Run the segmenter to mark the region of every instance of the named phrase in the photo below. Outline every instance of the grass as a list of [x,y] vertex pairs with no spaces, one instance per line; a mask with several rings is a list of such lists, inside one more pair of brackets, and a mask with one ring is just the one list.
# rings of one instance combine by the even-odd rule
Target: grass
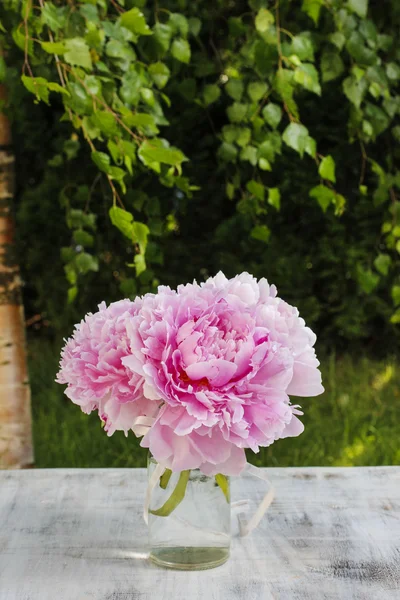
[[[273,466],[301,466],[322,465],[335,466],[400,464],[400,421],[398,417],[400,406],[400,380],[396,360],[373,361],[365,357],[352,357],[347,355],[336,358],[334,354],[322,361],[323,380],[326,390],[324,396],[308,399],[299,399],[304,411],[305,432],[298,438],[282,440],[256,455],[249,454],[250,461],[258,465]],[[102,429],[97,415],[85,415],[63,395],[63,387],[53,382],[57,370],[59,349],[42,340],[32,340],[29,345],[29,359],[34,425],[35,463],[37,467],[127,467],[144,466],[146,461],[146,451],[140,448],[138,440],[131,434],[127,439],[121,431],[108,438]]]

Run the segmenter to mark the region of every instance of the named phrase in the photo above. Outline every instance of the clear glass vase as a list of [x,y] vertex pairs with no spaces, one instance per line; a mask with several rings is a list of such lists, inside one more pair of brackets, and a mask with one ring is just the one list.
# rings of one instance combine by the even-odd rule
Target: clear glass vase
[[[150,559],[155,563],[164,567],[185,570],[196,570],[216,567],[224,563],[229,558],[231,537],[230,530],[231,515],[229,478],[221,475],[210,478],[197,469],[175,473],[166,471],[157,483],[152,493],[149,510],[149,530]],[[148,457],[148,474],[150,478],[157,464],[153,456]]]

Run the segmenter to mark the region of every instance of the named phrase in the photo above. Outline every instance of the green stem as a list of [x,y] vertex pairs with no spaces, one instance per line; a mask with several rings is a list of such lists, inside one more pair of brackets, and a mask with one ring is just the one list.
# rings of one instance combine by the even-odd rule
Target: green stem
[[222,474],[217,474],[215,477],[216,482],[221,489],[228,503],[230,502],[230,492],[228,480],[226,476]]
[[[170,515],[182,501],[184,498],[188,481],[190,476],[190,470],[185,470],[180,473],[179,479],[176,486],[173,491],[171,495],[166,501],[159,509],[155,510],[150,510],[149,512],[154,515],[157,516],[165,517]],[[160,479],[160,485],[161,483],[161,477]]]
[[172,475],[172,471],[170,469],[166,469],[162,476],[160,478],[160,486],[162,489],[166,489],[168,485],[170,479]]

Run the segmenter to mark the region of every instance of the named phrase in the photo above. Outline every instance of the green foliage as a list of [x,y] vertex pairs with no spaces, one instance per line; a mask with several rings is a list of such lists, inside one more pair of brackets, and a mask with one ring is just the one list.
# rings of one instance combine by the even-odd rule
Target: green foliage
[[[55,315],[44,282],[51,287],[43,266],[45,255],[61,256],[54,268],[67,277],[63,285],[53,272],[54,283],[74,305],[67,310],[81,310],[106,290],[111,298],[151,291],[160,280],[171,283],[215,272],[220,267],[230,275],[243,268],[277,281],[286,297],[302,307],[309,322],[336,340],[375,339],[376,335],[396,336],[399,319],[396,290],[399,285],[400,213],[400,182],[398,142],[400,138],[400,55],[396,43],[400,12],[395,0],[387,1],[384,8],[364,0],[304,0],[296,5],[291,0],[238,2],[228,6],[225,2],[165,0],[156,4],[147,1],[99,2],[45,0],[37,5],[6,0],[1,8],[0,77],[9,89],[8,113],[13,121],[19,165],[29,166],[31,174],[20,177],[18,219],[22,253],[28,257],[26,269],[35,267],[38,273],[31,290],[34,306]],[[45,192],[55,200],[50,210],[59,234],[43,251],[32,248],[33,222],[47,224]]]

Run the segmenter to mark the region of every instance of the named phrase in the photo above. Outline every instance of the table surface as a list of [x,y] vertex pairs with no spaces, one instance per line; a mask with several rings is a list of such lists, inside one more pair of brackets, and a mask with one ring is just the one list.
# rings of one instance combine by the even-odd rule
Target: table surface
[[[209,571],[183,572],[159,569],[147,559],[147,532],[142,517],[143,501],[147,478],[144,469],[80,469],[9,471],[0,471],[0,600],[305,600],[383,600],[400,598],[400,467],[376,467],[372,468],[274,468],[265,470],[276,489],[276,498],[256,530],[246,538],[238,537],[237,519],[233,509],[233,536],[231,557],[225,565]],[[246,476],[233,481],[233,500],[248,498],[259,502],[265,492],[265,482]]]

